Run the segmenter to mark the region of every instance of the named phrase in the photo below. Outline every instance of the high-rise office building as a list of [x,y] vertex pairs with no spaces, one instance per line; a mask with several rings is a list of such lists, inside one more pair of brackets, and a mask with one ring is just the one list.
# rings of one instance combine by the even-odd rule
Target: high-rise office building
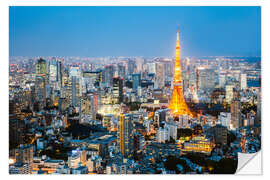
[[140,58],[136,58],[136,73],[141,73],[142,71],[142,67],[144,60],[145,59]]
[[81,89],[81,79],[75,76],[72,76],[71,79],[71,101],[72,106],[79,106],[80,98],[82,94],[81,91],[82,87]]
[[34,60],[33,59],[29,59],[28,64],[28,71],[30,74],[34,74],[35,72]]
[[173,63],[172,59],[165,59],[163,63],[164,63],[164,66],[166,78],[171,78],[173,75]]
[[120,118],[118,131],[119,135],[119,140],[120,150],[122,154],[124,157],[128,157],[132,156],[133,152],[133,128],[132,115],[128,114],[120,114]]
[[126,74],[125,70],[125,66],[121,63],[119,63],[117,67],[118,67],[118,76],[124,78],[125,76],[125,72]]
[[156,74],[156,63],[152,62],[153,63],[148,63],[147,66],[147,70],[149,74]]
[[226,145],[227,144],[228,134],[227,136],[228,132],[228,129],[225,127],[219,124],[209,129],[208,131],[212,133],[213,135],[213,137],[215,144],[222,144]]
[[215,73],[213,69],[199,68],[198,69],[198,88],[199,90],[203,90],[205,91],[214,89],[215,85]]
[[92,119],[96,119],[96,115],[98,111],[99,103],[99,94],[96,92],[94,92],[90,94],[90,99],[91,109]]
[[[101,82],[103,82],[102,75],[102,71],[100,70],[96,70],[98,71],[84,71],[83,73],[83,77],[85,80],[85,82],[89,82],[87,81],[91,79],[91,82],[94,84],[91,84],[91,88],[92,87],[99,87]],[[86,87],[90,87],[90,86],[88,86]]]
[[37,75],[35,81],[35,93],[36,101],[41,102],[39,103],[44,104],[46,100],[46,80],[44,76],[42,75]]
[[134,134],[134,158],[138,158],[137,159],[139,158],[139,154],[143,151],[144,145],[144,136],[137,132],[135,133]]
[[164,128],[160,127],[157,132],[157,142],[161,143],[165,143],[165,142],[170,140],[170,136],[168,128]]
[[106,65],[104,71],[104,81],[108,87],[112,87],[113,85],[113,66],[111,65]]
[[168,129],[168,133],[170,137],[171,138],[175,140],[177,139],[177,131],[178,125],[176,123],[172,122],[166,122],[164,128],[167,128]]
[[[25,121],[20,120],[15,118],[16,119],[9,119],[9,147],[12,148],[17,147],[19,145],[24,143],[24,138],[26,130],[26,126]],[[12,108],[10,105],[10,109]]]
[[159,127],[163,124],[165,123],[166,119],[166,114],[167,110],[165,109],[159,109],[161,110],[157,110],[155,113],[154,124],[158,127]]
[[158,88],[160,89],[164,88],[165,84],[165,71],[164,64],[160,62],[156,64],[157,69],[156,70],[156,76],[158,84]]
[[91,113],[91,109],[90,96],[88,95],[83,97],[80,99],[80,112],[81,116],[83,116],[90,117]]
[[36,63],[35,65],[35,69],[36,75],[43,75],[45,77],[47,73],[47,67],[46,60],[45,60],[41,58],[39,58]]
[[113,99],[114,103],[119,103],[123,102],[123,78],[118,77],[114,77],[113,80]]
[[60,86],[60,87],[64,86],[63,78],[64,68],[64,59],[62,60],[58,60],[57,63],[57,74],[56,79],[58,83]]
[[222,74],[220,74],[219,77],[219,85],[221,88],[225,87],[226,83],[226,75]]
[[132,74],[133,85],[132,88],[133,90],[137,91],[137,89],[140,85],[141,87],[141,74]]
[[112,127],[112,123],[113,119],[114,118],[112,114],[107,114],[103,116],[102,122],[102,126],[107,128],[108,131],[109,129],[109,132]]
[[233,98],[233,90],[234,86],[232,85],[226,85],[226,93],[225,97],[226,95],[225,99],[226,97],[226,102],[229,103],[230,103]]
[[239,99],[235,97],[231,102],[230,108],[231,112],[231,123],[233,127],[234,128],[238,129],[238,128],[242,127],[243,122],[242,124],[241,111],[241,103]]
[[29,144],[27,145],[20,145],[19,148],[15,149],[15,153],[16,163],[20,163],[27,164],[29,165],[30,173],[32,173],[33,157],[33,145]]
[[57,67],[58,69],[57,60],[55,59],[51,59],[53,60],[49,61],[49,82],[52,83],[56,82],[57,80]]
[[219,116],[218,115],[218,119],[221,123],[221,125],[229,129],[231,120],[231,113],[221,112]]
[[46,60],[39,58],[36,63],[35,66],[36,77],[35,82],[35,87],[36,101],[39,101],[43,106],[45,103],[46,97],[46,93],[47,75],[47,67]]
[[240,74],[240,86],[241,90],[245,90],[247,87],[247,75],[245,74]]
[[134,73],[136,65],[135,61],[131,59],[128,59],[128,74],[130,75]]

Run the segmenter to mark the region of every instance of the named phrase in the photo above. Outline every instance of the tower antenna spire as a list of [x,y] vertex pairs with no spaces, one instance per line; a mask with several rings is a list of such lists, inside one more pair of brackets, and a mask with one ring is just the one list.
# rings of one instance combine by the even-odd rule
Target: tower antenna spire
[[173,83],[173,93],[168,107],[172,112],[175,115],[188,115],[192,116],[192,114],[189,109],[185,101],[183,93],[183,87],[181,75],[181,69],[180,56],[179,29],[179,25],[177,25],[177,38],[175,60],[174,78]]

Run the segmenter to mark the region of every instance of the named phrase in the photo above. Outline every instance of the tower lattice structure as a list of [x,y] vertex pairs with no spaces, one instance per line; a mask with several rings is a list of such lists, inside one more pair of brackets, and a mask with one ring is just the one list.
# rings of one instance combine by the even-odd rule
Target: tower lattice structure
[[178,116],[181,115],[187,115],[192,116],[192,114],[187,105],[184,98],[183,91],[183,85],[181,75],[181,70],[180,55],[179,36],[179,27],[177,27],[177,34],[176,53],[176,57],[174,73],[173,90],[172,96],[168,107],[174,115]]

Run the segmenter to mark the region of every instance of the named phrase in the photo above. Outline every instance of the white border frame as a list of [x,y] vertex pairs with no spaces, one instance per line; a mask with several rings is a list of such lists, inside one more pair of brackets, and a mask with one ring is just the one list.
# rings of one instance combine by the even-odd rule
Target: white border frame
[[[262,148],[264,152],[268,152],[268,143],[264,141],[267,132],[264,133],[264,128],[269,127],[270,121],[267,116],[266,112],[268,107],[267,105],[270,101],[268,92],[270,91],[269,84],[266,80],[265,82],[264,79],[270,77],[270,71],[264,70],[269,67],[270,67],[269,42],[270,27],[269,22],[270,13],[269,2],[268,0],[166,0],[92,0],[27,0],[1,0],[0,15],[2,25],[1,28],[1,47],[1,77],[1,101],[2,99],[1,108],[1,130],[0,130],[2,141],[1,156],[0,167],[1,173],[7,178],[15,179],[19,178],[26,179],[37,178],[35,175],[25,176],[14,176],[8,175],[8,105],[7,107],[8,99],[8,73],[9,45],[8,47],[9,39],[9,25],[9,6],[262,6],[261,12],[262,12],[261,18],[262,26],[261,39],[262,47],[261,45],[262,59],[262,84],[263,88],[262,91],[263,98],[262,115],[263,119],[262,126]],[[243,175],[239,176],[229,175],[184,175],[170,175],[169,178],[189,178],[193,179],[202,178],[213,179],[220,178],[236,178],[243,177],[248,179],[251,178],[257,178],[266,177],[270,174],[267,172],[263,172],[264,176],[247,176]],[[111,176],[103,175],[99,176],[89,175],[84,176],[78,176],[81,178],[113,178],[117,179],[128,178],[134,179],[139,176],[133,176],[117,175]],[[161,175],[139,175],[140,178],[167,178],[167,176]],[[38,178],[45,179],[50,178],[59,178],[56,176],[39,176]],[[269,159],[269,153],[263,154],[265,162]],[[66,176],[64,178],[73,179],[73,176]]]

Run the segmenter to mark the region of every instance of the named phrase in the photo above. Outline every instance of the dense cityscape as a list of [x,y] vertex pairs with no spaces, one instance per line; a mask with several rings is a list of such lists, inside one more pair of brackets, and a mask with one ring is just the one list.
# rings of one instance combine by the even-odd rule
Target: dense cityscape
[[177,29],[175,57],[102,57],[98,58],[78,57],[10,57],[9,72],[9,174],[16,174],[233,174],[237,169],[237,153],[255,153],[261,149],[261,57],[228,57],[224,56],[198,57],[184,57],[180,56],[181,48],[179,44],[179,30]]

